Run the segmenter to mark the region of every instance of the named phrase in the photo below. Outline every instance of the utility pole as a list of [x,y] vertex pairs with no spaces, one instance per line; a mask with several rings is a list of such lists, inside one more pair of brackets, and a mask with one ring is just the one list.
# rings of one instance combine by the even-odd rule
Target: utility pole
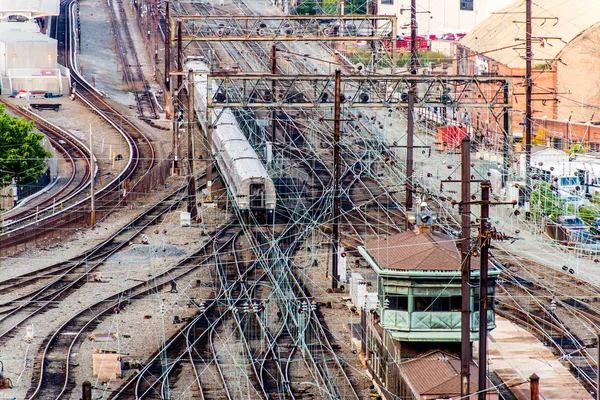
[[170,46],[171,38],[170,9],[170,0],[165,0],[165,31],[164,56],[165,67],[164,68],[164,77],[166,86],[169,87],[170,77]]
[[526,91],[525,108],[525,154],[526,164],[525,168],[526,180],[526,201],[529,201],[529,190],[531,190],[531,174],[530,170],[531,154],[531,144],[533,127],[532,126],[532,88],[533,84],[532,79],[532,62],[533,58],[532,47],[532,0],[526,0],[526,31],[525,44],[526,52],[525,56],[526,60],[526,68],[525,87]]
[[207,141],[207,150],[206,173],[206,187],[208,192],[207,201],[212,202],[212,171],[213,167],[212,150],[212,140],[213,128],[211,114],[208,110],[206,116],[208,118],[207,125],[207,132],[205,132]]
[[194,78],[193,69],[188,71],[188,116],[187,120],[188,130],[188,156],[190,179],[188,187],[188,211],[190,214],[192,220],[197,220],[197,215],[196,186],[195,181],[196,174],[195,173],[195,143],[193,135],[194,129]]
[[470,202],[471,167],[470,152],[471,142],[469,137],[465,136],[462,140],[461,155],[461,202],[460,206],[462,227],[461,232],[461,294],[462,298],[461,311],[461,397],[466,398],[469,394],[471,352],[470,335],[471,328],[470,295],[470,269],[471,265],[470,260],[471,255],[470,244],[471,239],[470,230],[471,219]]
[[[479,295],[479,325],[478,329],[479,337],[479,351],[478,358],[479,366],[477,400],[486,400],[487,396],[487,330],[488,296],[489,249],[492,236],[490,231],[489,212],[491,205],[510,204],[514,206],[517,202],[490,202],[491,184],[489,180],[479,181],[470,178],[470,148],[465,146],[470,145],[470,139],[466,136],[462,142],[462,175],[461,179],[462,191],[461,211],[462,219],[461,252],[463,263],[461,286],[462,295],[461,346],[461,398],[469,396],[469,367],[471,358],[470,349],[470,284],[470,273],[463,267],[470,266],[470,210],[469,206],[473,204],[481,205],[479,243],[480,258]],[[470,187],[471,182],[481,182],[481,201],[469,201]]]
[[340,137],[341,93],[341,69],[335,69],[334,112],[334,154],[333,199],[333,225],[332,229],[333,235],[332,279],[332,288],[335,289],[338,287],[338,261],[339,239],[340,196],[340,143],[339,145]]
[[487,319],[488,303],[487,299],[488,295],[488,275],[489,247],[491,238],[489,232],[489,213],[490,203],[489,199],[490,193],[490,181],[484,181],[481,185],[481,196],[480,235],[479,239],[480,247],[480,273],[479,308],[479,355],[478,359],[479,365],[478,392],[478,400],[486,400],[487,390]]
[[[372,57],[372,72],[376,74],[377,54],[377,47],[376,42],[372,41],[370,42]],[[367,15],[377,15],[377,4],[375,0],[367,0]],[[371,36],[373,36],[375,31],[376,26],[377,22],[373,20],[371,23]]]
[[596,391],[596,400],[600,400],[600,334],[597,334],[597,364]]
[[[179,104],[180,106],[179,97],[179,93],[174,97],[174,84],[173,79],[168,78],[169,89],[170,93],[170,98],[172,110],[172,130],[173,128],[172,147],[173,160],[172,167],[172,174],[175,175],[178,167],[178,148],[179,126]],[[180,88],[179,87],[178,92],[179,92]]]
[[[405,207],[406,211],[412,210],[413,204],[413,173],[414,130],[414,107],[416,91],[416,83],[412,83],[408,93],[408,106],[407,125],[408,123],[407,140],[406,167],[406,178],[407,176]],[[416,0],[411,0],[411,36],[410,49],[411,53],[410,68],[410,73],[415,76],[418,61],[417,56],[416,40],[417,34],[416,9]]]
[[[506,189],[508,180],[508,172],[510,164],[509,141],[511,129],[509,112],[506,108],[503,112],[503,156],[502,179],[502,187]],[[508,84],[504,84],[504,101],[507,105],[509,101],[509,89]]]
[[539,377],[534,372],[530,377],[530,400],[539,400]]
[[146,15],[145,13],[146,21],[146,26],[144,27],[146,31],[145,37],[146,41],[146,46],[151,45],[151,38],[150,33],[151,35],[152,24],[153,20],[151,16],[152,15],[151,6],[151,0],[147,0],[145,5],[145,9]]
[[89,135],[89,139],[90,145],[89,144],[90,154],[90,166],[91,170],[90,191],[90,225],[92,228],[95,224],[95,194],[94,190],[95,166],[95,160],[93,150],[92,126],[90,125]]
[[[156,66],[158,63],[158,9],[158,0],[154,0],[154,54],[154,64],[153,68],[155,72],[156,70]],[[168,20],[167,23],[168,25]]]
[[[275,44],[273,44],[271,50],[271,73],[276,76],[277,70],[277,49]],[[275,144],[276,134],[276,115],[275,108],[271,108],[271,113],[272,128],[271,141]],[[276,83],[277,82],[273,81],[271,90],[273,99],[276,99]]]
[[[177,27],[177,53],[176,57],[177,63],[177,72],[181,73],[183,72],[182,47],[182,21],[180,18],[177,22],[178,26]],[[179,88],[179,94],[181,90],[183,74],[179,74],[177,80],[177,88]]]
[[86,380],[82,384],[82,400],[92,400],[92,386],[90,382]]

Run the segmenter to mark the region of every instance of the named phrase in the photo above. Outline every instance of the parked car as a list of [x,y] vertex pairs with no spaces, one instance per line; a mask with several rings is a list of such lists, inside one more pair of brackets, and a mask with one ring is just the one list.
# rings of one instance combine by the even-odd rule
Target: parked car
[[459,40],[463,38],[466,34],[464,33],[446,33],[442,35],[441,39],[444,40]]
[[558,225],[562,227],[568,231],[587,231],[588,227],[582,219],[576,216],[563,215],[558,217],[557,221]]
[[585,200],[583,197],[575,195],[570,195],[563,198],[562,199],[564,202],[565,207],[567,207],[572,208],[576,210],[583,206],[585,204]]

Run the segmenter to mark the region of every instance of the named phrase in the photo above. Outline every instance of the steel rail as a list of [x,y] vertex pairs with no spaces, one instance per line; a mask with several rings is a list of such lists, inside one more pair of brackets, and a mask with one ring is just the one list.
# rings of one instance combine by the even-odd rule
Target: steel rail
[[[19,211],[14,215],[9,212],[5,212],[2,217],[6,219],[7,214],[11,222],[5,222],[0,228],[0,239],[4,233],[12,232],[17,229],[22,225],[33,219],[36,221],[48,214],[55,215],[55,203],[57,199],[60,205],[67,203],[81,194],[91,183],[91,176],[90,172],[91,166],[90,158],[93,156],[90,153],[89,148],[68,132],[44,119],[40,116],[30,112],[25,109],[10,106],[13,110],[30,119],[43,128],[46,136],[63,155],[71,161],[69,163],[72,167],[72,172],[68,180],[58,192],[53,195],[51,199],[36,204],[36,210]],[[71,188],[71,185],[77,178],[78,171],[71,151],[78,153],[83,161],[85,169],[83,175],[75,186]],[[65,145],[60,142],[65,140]],[[68,191],[67,195],[62,194]],[[70,146],[68,150],[65,146]]]

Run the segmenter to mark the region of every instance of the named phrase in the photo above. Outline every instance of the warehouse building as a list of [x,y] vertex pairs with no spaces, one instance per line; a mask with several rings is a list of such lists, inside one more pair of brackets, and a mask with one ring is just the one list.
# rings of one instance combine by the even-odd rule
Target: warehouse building
[[40,25],[35,21],[41,21],[48,17],[59,13],[59,0],[25,0],[16,2],[0,1],[0,75],[2,79],[2,93],[13,93],[20,90],[31,92],[62,92],[63,88],[61,72],[57,63],[57,41],[50,37],[40,32]]

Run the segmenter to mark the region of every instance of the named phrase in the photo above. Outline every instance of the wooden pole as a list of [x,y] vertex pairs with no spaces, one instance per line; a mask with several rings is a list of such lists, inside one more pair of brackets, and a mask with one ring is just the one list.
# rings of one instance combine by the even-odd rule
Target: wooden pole
[[95,164],[93,151],[93,147],[92,128],[90,124],[89,136],[90,146],[89,144],[90,154],[90,161],[91,167],[90,165],[91,170],[90,175],[91,173],[90,188],[90,225],[92,228],[95,224],[95,195],[94,188],[95,168]]
[[530,400],[539,400],[539,378],[535,373],[530,376]]
[[166,28],[165,36],[165,40],[164,47],[165,45],[164,54],[164,64],[165,62],[164,71],[164,77],[166,86],[169,87],[170,79],[170,53],[171,33],[170,10],[170,2],[167,0],[165,3],[165,30]]
[[600,335],[599,333],[596,337],[596,344],[598,352],[598,354],[596,360],[596,400],[600,400]]
[[462,141],[462,145],[461,152],[462,156],[461,183],[461,221],[462,225],[461,234],[461,294],[462,298],[461,311],[461,397],[467,397],[469,393],[471,350],[470,340],[471,322],[470,301],[471,297],[470,280],[470,270],[471,266],[470,261],[470,222],[471,218],[470,211],[470,183],[471,179],[470,175],[470,151],[471,143],[470,139],[467,135]]
[[526,201],[529,201],[529,195],[531,188],[531,170],[530,166],[531,158],[531,145],[533,128],[532,123],[532,89],[533,85],[532,78],[532,62],[533,58],[532,47],[532,0],[526,0],[526,25],[525,50],[526,68],[525,87],[526,91],[525,108],[525,147],[526,165],[525,169],[526,177]]
[[172,168],[172,174],[176,176],[176,170],[178,166],[178,144],[179,126],[179,122],[178,118],[179,114],[178,107],[179,109],[179,96],[174,97],[174,84],[173,80],[169,79],[168,82],[170,94],[169,98],[170,98],[172,113],[172,127],[173,131],[172,142],[172,153],[173,157]]
[[338,288],[338,261],[339,239],[340,196],[340,149],[340,125],[341,103],[341,69],[336,69],[335,73],[334,126],[334,171],[333,182],[334,186],[333,211],[333,225],[332,229],[333,235],[333,247],[332,270],[332,288]]
[[[416,91],[416,83],[412,83],[408,91],[407,139],[406,166],[406,179],[407,177],[405,205],[406,211],[412,210],[413,204],[413,181],[414,133],[414,111]],[[411,33],[410,50],[411,54],[410,67],[410,71],[411,75],[416,75],[417,61],[417,54],[416,41],[417,33],[416,10],[416,0],[411,0]]]
[[156,70],[156,66],[158,63],[158,48],[159,50],[158,41],[158,0],[154,0],[154,14],[153,12],[154,22],[153,26],[154,30],[154,64],[153,69]]
[[84,381],[82,384],[82,400],[92,400],[92,390],[91,383],[88,381]]
[[[177,23],[178,24],[177,29],[177,51],[176,58],[177,64],[176,62],[178,72],[183,72],[182,47],[182,20],[178,20]],[[180,74],[177,79],[177,89],[180,93],[181,90],[183,76]]]
[[[273,44],[271,50],[271,72],[273,75],[277,75],[277,49],[275,44]],[[276,137],[276,113],[275,108],[271,108],[271,123],[272,125],[271,140],[274,144]],[[273,80],[271,89],[273,100],[276,101],[276,82]]]
[[195,176],[196,178],[195,169],[195,155],[194,126],[194,118],[195,114],[194,109],[194,74],[191,68],[188,72],[188,118],[187,122],[188,128],[188,156],[190,180],[188,186],[188,211],[190,214],[192,220],[197,220],[197,206],[196,193]]
[[478,400],[486,400],[487,382],[487,319],[488,303],[487,299],[488,295],[488,267],[490,238],[488,232],[488,226],[490,202],[489,203],[490,189],[490,181],[484,181],[481,186],[481,205],[480,228],[480,279],[479,302],[479,357]]

